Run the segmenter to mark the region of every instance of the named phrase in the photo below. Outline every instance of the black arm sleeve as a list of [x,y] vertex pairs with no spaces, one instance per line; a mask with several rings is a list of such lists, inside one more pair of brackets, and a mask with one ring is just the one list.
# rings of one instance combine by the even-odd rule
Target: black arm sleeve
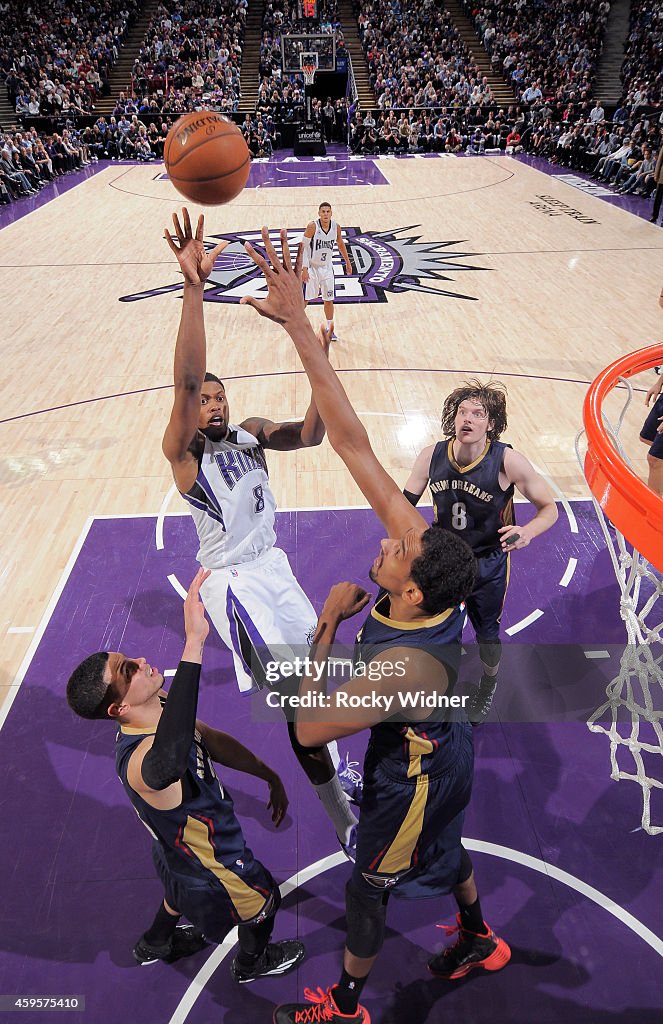
[[180,661],[169,691],[156,732],[153,744],[143,760],[141,772],[144,781],[152,790],[162,790],[182,778],[185,773],[194,736],[201,664]]
[[423,494],[416,494],[405,489],[403,491],[404,495],[410,504],[416,507],[419,501]]

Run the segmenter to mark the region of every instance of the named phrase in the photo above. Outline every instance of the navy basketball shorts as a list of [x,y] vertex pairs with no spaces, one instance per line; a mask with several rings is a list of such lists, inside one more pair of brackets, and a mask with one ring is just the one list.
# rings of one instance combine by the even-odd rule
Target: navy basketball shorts
[[501,618],[508,584],[509,570],[509,554],[499,549],[487,555],[477,557],[478,569],[477,581],[473,591],[466,601],[468,615],[476,634],[477,640],[484,641],[498,640],[499,636]]
[[438,775],[433,771],[405,781],[398,781],[388,774],[389,766],[367,757],[364,769],[364,786],[360,819],[357,831],[357,856],[352,875],[352,885],[366,895],[381,899],[387,891],[400,898],[411,899],[430,898],[449,893],[458,882],[461,857],[461,840],[465,809],[471,796],[473,773],[473,740],[470,726],[463,723],[453,762]]
[[215,878],[212,874],[196,876],[186,876],[172,871],[159,845],[154,843],[152,849],[153,861],[164,887],[166,901],[172,909],[177,910],[202,931],[209,941],[220,943],[237,924],[248,923],[260,923],[262,911],[271,906],[270,897],[276,887],[276,883],[265,867],[255,859],[249,849],[245,848],[244,858],[229,868],[221,868],[222,878]]
[[645,422],[641,431],[640,437],[651,444],[648,454],[654,458],[663,459],[663,433],[658,433],[658,428],[661,424],[660,418],[663,417],[663,394],[661,394],[654,404]]

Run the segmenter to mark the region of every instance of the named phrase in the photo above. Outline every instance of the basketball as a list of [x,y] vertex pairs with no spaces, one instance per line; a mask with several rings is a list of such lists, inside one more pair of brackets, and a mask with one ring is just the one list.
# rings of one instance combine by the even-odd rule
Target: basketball
[[198,111],[182,115],[169,131],[164,146],[164,162],[170,180],[179,193],[191,201],[204,205],[221,205],[229,202],[237,196],[245,186],[250,170],[250,154],[242,133],[232,121],[218,113],[209,111]]

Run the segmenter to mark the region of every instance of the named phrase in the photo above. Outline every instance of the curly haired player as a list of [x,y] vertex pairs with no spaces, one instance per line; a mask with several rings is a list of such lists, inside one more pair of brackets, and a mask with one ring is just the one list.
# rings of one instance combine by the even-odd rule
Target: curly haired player
[[[500,622],[508,583],[510,552],[523,548],[555,523],[558,515],[554,499],[548,486],[526,457],[499,440],[507,425],[506,390],[501,384],[471,380],[455,390],[445,398],[441,421],[445,440],[427,447],[418,455],[404,489],[405,496],[415,507],[428,485],[433,499],[436,524],[453,532],[468,543],[477,558],[479,569],[476,584],[466,603],[479,645],[483,676],[468,705],[469,718],[475,725],[487,718],[494,696],[501,655]],[[527,525],[516,525],[513,506],[514,486],[536,507],[536,516]]]

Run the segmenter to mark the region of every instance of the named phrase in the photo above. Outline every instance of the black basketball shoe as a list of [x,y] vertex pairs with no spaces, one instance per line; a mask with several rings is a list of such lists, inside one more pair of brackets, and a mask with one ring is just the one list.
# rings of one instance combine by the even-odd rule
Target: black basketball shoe
[[497,685],[496,681],[487,682],[483,679],[478,686],[473,688],[469,699],[466,706],[467,715],[471,725],[476,726],[481,724],[486,721],[490,712]]
[[200,930],[191,925],[179,925],[174,931],[168,942],[159,946],[153,946],[146,942],[144,936],[139,939],[133,949],[133,956],[140,965],[150,965],[161,960],[171,963],[183,958],[197,953],[207,945],[207,941]]
[[297,940],[284,940],[276,943],[269,943],[260,957],[252,967],[247,967],[239,963],[236,956],[232,962],[230,970],[232,978],[239,984],[251,983],[259,978],[286,974],[293,970],[305,956],[305,946]]

